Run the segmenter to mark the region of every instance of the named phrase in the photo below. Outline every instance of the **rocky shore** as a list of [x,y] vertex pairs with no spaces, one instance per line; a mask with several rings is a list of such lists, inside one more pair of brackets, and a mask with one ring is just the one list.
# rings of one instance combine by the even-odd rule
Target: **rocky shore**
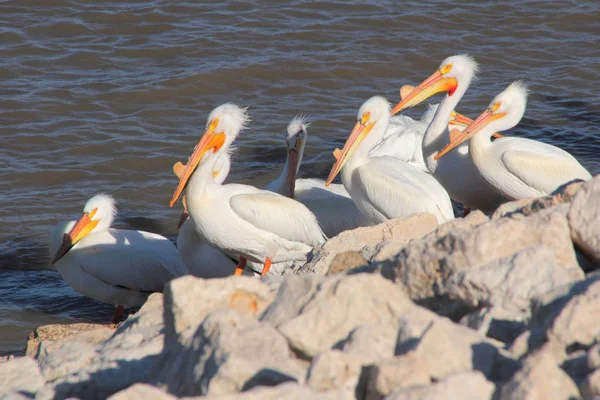
[[587,183],[573,183],[541,199],[506,203],[490,217],[477,211],[438,227],[433,215],[421,214],[343,233],[316,249],[309,263],[286,270],[284,276],[244,277],[204,280],[188,276],[170,282],[162,294],[153,294],[139,311],[117,327],[82,324],[39,327],[29,338],[25,356],[0,361],[0,398],[7,399],[165,399],[200,397],[213,400],[296,399],[384,399],[393,400],[436,399],[591,399],[600,397],[600,272],[600,186],[600,176]]

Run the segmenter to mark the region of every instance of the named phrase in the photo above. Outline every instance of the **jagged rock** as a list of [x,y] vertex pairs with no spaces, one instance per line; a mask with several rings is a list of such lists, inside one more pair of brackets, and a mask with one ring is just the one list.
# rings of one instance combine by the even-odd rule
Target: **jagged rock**
[[166,351],[165,355],[158,364],[157,381],[168,388],[168,392],[180,396],[217,395],[237,392],[261,385],[273,386],[286,381],[298,381],[302,383],[306,374],[307,366],[292,357],[285,339],[270,324],[260,323],[253,317],[236,310],[224,308],[209,313],[192,337],[188,345],[183,347],[176,341],[167,342],[167,346],[177,346],[173,351]]
[[311,261],[299,267],[295,266],[286,270],[285,274],[299,274],[314,273],[325,276],[329,269],[331,262],[337,254],[348,251],[356,251],[362,254],[365,259],[369,260],[379,242],[390,241],[403,244],[414,238],[421,237],[437,228],[437,219],[431,214],[418,213],[404,218],[396,218],[375,226],[363,227],[341,233],[337,236],[328,240],[312,257]]
[[415,343],[407,343],[398,347],[398,353],[403,354],[413,350],[415,356],[427,364],[432,379],[439,380],[456,373],[477,370],[489,377],[493,374],[495,360],[499,350],[498,344],[478,334],[470,329],[454,323],[446,318],[441,318],[432,322],[419,340]]
[[[570,203],[573,199],[575,195],[584,184],[582,181],[579,181],[566,184],[560,187],[551,194],[542,197],[523,199],[505,203],[498,207],[491,217],[493,219],[522,215],[523,216],[528,216],[542,210]],[[563,212],[564,207],[560,207],[560,212]]]
[[486,380],[484,376],[479,372],[475,371],[473,372],[464,372],[450,376],[439,382],[430,385],[416,386],[411,387],[397,391],[386,397],[385,400],[491,400],[495,389],[494,384]]
[[165,322],[167,330],[167,337],[178,341],[182,344],[188,344],[198,327],[209,313],[217,309],[233,309],[249,315],[256,316],[260,314],[272,300],[273,296],[268,286],[257,279],[250,277],[240,277],[205,280],[191,276],[184,276],[168,283],[165,287]]
[[572,353],[568,354],[560,366],[562,370],[566,372],[576,384],[581,383],[586,376],[593,371],[588,367],[587,352],[584,350],[579,350]]
[[121,324],[110,338],[97,344],[91,344],[84,341],[63,340],[63,344],[46,355],[39,363],[45,376],[53,377],[53,381],[38,395],[39,399],[76,397],[90,399],[104,399],[111,395],[136,383],[148,381],[150,372],[163,348],[164,342],[164,334],[162,294],[156,293],[150,296],[148,300],[139,311]]
[[402,356],[399,356],[388,359],[375,366],[370,367],[368,373],[368,378],[365,397],[366,400],[378,400],[386,396],[395,391],[408,387],[418,385],[427,385],[432,381],[427,363],[420,359],[413,353],[410,352]]
[[398,325],[393,323],[387,325],[362,325],[353,330],[345,341],[340,346],[345,353],[354,354],[358,354],[364,357],[368,357],[371,362],[376,362],[393,356],[395,351],[398,335]]
[[331,275],[337,273],[343,272],[368,264],[368,263],[360,253],[356,251],[347,251],[338,254],[333,258],[331,262],[326,275]]
[[487,337],[507,343],[511,343],[520,335],[527,330],[527,326],[524,320],[524,315],[521,313],[516,314],[512,311],[507,310],[501,307],[492,307],[490,308],[483,308],[466,315],[460,319],[460,324],[468,327]]
[[0,396],[8,395],[11,392],[21,392],[32,395],[45,384],[45,380],[42,375],[38,365],[31,357],[18,357],[0,364]]
[[[472,268],[484,266],[504,257],[509,257],[524,249],[539,247],[545,247],[552,250],[558,266],[567,269],[574,279],[581,278],[583,273],[577,264],[570,236],[569,228],[565,217],[558,213],[537,213],[525,218],[506,218],[482,223],[474,228],[466,227],[462,228],[454,221],[443,225],[436,231],[419,240],[413,240],[394,258],[382,263],[378,267],[383,275],[390,278],[399,285],[404,288],[411,298],[441,314],[459,318],[471,311],[454,302],[448,301],[447,281],[455,273]],[[444,234],[447,225],[455,222],[457,228]]]
[[571,228],[571,234],[574,243],[579,246],[589,259],[596,263],[600,263],[600,177],[597,176],[589,182],[585,183],[575,196],[572,202],[568,215],[569,224]]
[[108,400],[176,400],[177,398],[163,391],[156,387],[146,384],[136,384],[113,395],[108,398]]
[[94,331],[88,337],[90,341],[101,341],[109,337],[115,331],[105,325],[84,323],[77,323],[75,324],[64,324],[66,325],[57,324],[47,325],[36,328],[29,336],[26,346],[25,355],[32,357],[37,358],[40,344],[43,343],[48,346],[51,342],[66,338],[72,335],[77,335],[83,332]]
[[568,375],[558,367],[557,360],[553,357],[552,352],[549,348],[542,348],[526,358],[521,369],[514,375],[512,379],[503,385],[500,392],[500,400],[516,400],[525,399],[529,400],[562,399],[575,399],[580,398],[578,388]]
[[338,350],[329,350],[320,353],[314,358],[308,372],[307,381],[307,386],[317,391],[340,390],[352,393],[357,392],[359,393],[363,391],[358,387],[363,367],[370,363],[370,358],[357,354],[350,354],[342,352]]
[[213,395],[200,398],[203,400],[308,400],[355,400],[354,393],[348,392],[337,391],[317,392],[306,386],[301,386],[296,383],[288,382],[273,387],[259,386],[243,393],[223,395]]
[[600,368],[600,344],[596,344],[590,348],[587,354],[587,363],[589,370],[594,370]]
[[273,302],[261,317],[262,321],[272,323],[286,337],[292,348],[307,358],[311,358],[320,352],[328,349],[347,337],[350,332],[360,325],[371,324],[378,324],[382,325],[395,324],[399,317],[415,306],[399,288],[378,274],[337,275],[325,278],[314,275],[290,276],[283,282]]
[[600,396],[600,369],[594,370],[594,372],[587,376],[580,386],[580,392],[585,400],[597,400]]
[[18,391],[15,391],[4,394],[0,394],[0,400],[29,400],[32,398],[29,396],[27,396]]

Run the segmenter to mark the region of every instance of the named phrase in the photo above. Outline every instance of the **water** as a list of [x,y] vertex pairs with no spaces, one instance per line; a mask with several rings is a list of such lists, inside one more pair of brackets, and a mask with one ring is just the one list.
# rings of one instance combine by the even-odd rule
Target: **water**
[[[86,299],[72,291],[55,272],[39,272],[48,265],[47,233],[59,221],[78,217],[86,200],[97,192],[109,192],[117,198],[120,212],[116,226],[154,231],[174,239],[179,209],[167,207],[176,183],[170,168],[175,161],[186,159],[198,139],[211,108],[228,101],[250,106],[251,126],[239,139],[229,180],[262,185],[277,175],[285,156],[282,133],[288,121],[299,112],[308,114],[312,123],[301,175],[325,178],[332,164],[331,150],[342,144],[352,128],[357,110],[364,100],[377,93],[397,102],[399,86],[408,83],[417,84],[431,74],[445,56],[468,52],[480,62],[480,79],[469,89],[459,111],[474,117],[514,79],[525,79],[531,90],[525,119],[512,133],[556,144],[571,152],[594,174],[599,172],[600,66],[600,2],[552,2],[512,0],[503,3],[471,1],[452,2],[340,1],[283,1],[268,6],[258,1],[238,1],[177,3],[146,0],[100,4],[78,0],[26,0],[17,2],[0,1],[0,194],[2,200],[0,210],[0,355],[21,350],[28,332],[41,324],[83,321],[109,322],[111,307]],[[408,113],[416,118],[424,108]]]

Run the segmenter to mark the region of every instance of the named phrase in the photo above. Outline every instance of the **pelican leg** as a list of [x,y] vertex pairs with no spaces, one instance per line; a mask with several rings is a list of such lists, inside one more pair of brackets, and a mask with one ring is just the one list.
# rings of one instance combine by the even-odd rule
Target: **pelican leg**
[[122,305],[118,305],[115,310],[115,313],[113,319],[113,324],[118,324],[122,318],[124,310],[124,306]]
[[271,266],[272,261],[271,258],[269,258],[267,257],[264,264],[263,270],[261,274],[261,276],[262,276],[266,275],[269,271]]
[[242,274],[244,269],[246,265],[247,260],[243,257],[240,257],[238,264],[234,273],[235,276],[238,276]]
[[463,207],[463,218],[467,216],[471,211],[471,209],[466,207]]

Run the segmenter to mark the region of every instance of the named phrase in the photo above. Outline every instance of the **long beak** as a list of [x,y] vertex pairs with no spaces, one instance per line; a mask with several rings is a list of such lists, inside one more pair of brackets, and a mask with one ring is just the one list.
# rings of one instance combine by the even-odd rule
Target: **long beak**
[[177,225],[177,227],[179,230],[189,216],[189,214],[187,208],[186,196],[184,195],[182,198],[183,210],[180,216],[180,218]]
[[[473,120],[459,113],[455,112],[453,112],[452,118],[449,123],[452,124],[461,126],[466,127],[470,125],[473,121]],[[491,136],[494,138],[503,138],[504,136],[499,133],[495,133]]]
[[435,155],[434,158],[436,160],[443,156],[459,145],[468,140],[472,137],[479,132],[493,121],[502,117],[506,114],[504,113],[494,114],[488,110],[486,110],[466,128],[461,132],[454,137],[453,140]]
[[185,188],[191,176],[195,170],[198,164],[206,152],[210,150],[217,151],[223,144],[225,140],[225,134],[221,133],[213,133],[219,122],[215,119],[209,124],[209,126],[196,146],[185,167],[185,168],[181,174],[179,183],[170,202],[170,207],[172,207],[176,202]]
[[392,110],[391,115],[394,115],[399,112],[419,104],[435,94],[442,92],[447,92],[451,94],[456,90],[457,82],[455,78],[446,78],[438,71],[437,71],[424,81],[416,88],[399,102]]
[[295,190],[296,174],[298,166],[299,156],[298,152],[295,148],[291,148],[288,152],[287,160],[287,164],[288,168],[287,173],[285,184],[285,192],[282,194],[285,196],[293,199],[294,197]]
[[332,168],[325,184],[326,188],[333,181],[341,169],[344,165],[348,158],[350,158],[360,143],[373,127],[374,123],[366,124],[366,121],[362,123],[359,120],[354,127],[341,152],[334,152],[334,157],[336,157],[336,162]]
[[91,220],[91,217],[95,214],[95,210],[90,213],[84,213],[82,216],[73,227],[69,233],[63,235],[63,242],[55,254],[51,261],[51,265],[53,265],[59,260],[78,242],[91,232],[96,227],[100,220]]

